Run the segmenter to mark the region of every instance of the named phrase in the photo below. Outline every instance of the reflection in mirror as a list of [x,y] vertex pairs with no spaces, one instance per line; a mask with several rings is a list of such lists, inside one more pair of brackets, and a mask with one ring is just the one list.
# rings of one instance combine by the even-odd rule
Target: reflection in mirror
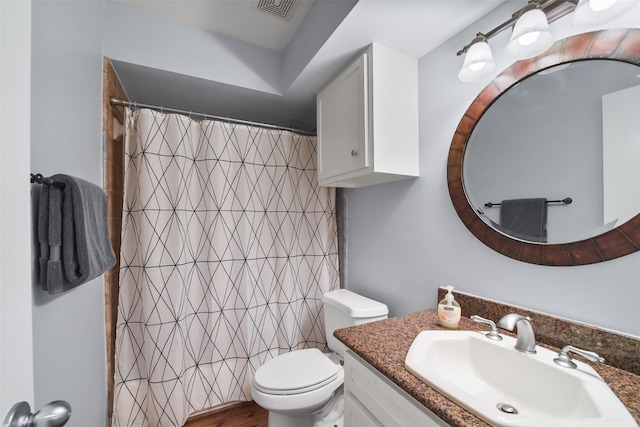
[[484,221],[498,231],[524,241],[555,244],[578,241],[599,235],[627,221],[640,212],[640,118],[640,67],[624,62],[602,59],[566,63],[538,72],[514,85],[488,108],[471,133],[464,156],[463,177],[468,200]]
[[[632,191],[637,188],[639,164],[638,111],[640,62],[640,28],[616,28],[575,35],[556,42],[548,51],[532,59],[517,62],[502,72],[477,95],[459,122],[450,146],[447,169],[447,182],[452,203],[462,222],[478,240],[501,254],[523,262],[554,266],[570,266],[590,264],[617,258],[640,251],[640,209],[636,204],[640,197]],[[621,79],[631,81],[620,86],[601,89],[601,95],[586,95],[586,88],[613,71],[600,71],[599,76],[587,84],[579,81],[583,61],[585,66],[598,60],[607,60],[630,64],[631,73]],[[516,223],[523,206],[530,202],[545,207],[535,213],[544,226],[536,228],[541,237],[527,238],[498,230],[503,201],[512,202],[511,218]],[[488,128],[480,131],[489,136],[490,143],[510,142],[492,154],[476,140],[475,130],[478,126]],[[516,103],[501,113],[499,122],[480,125],[495,103]],[[599,98],[600,112],[578,113],[586,97]],[[553,82],[546,88],[526,89],[527,82],[548,79]],[[492,163],[467,167],[466,162],[478,155],[489,159]],[[502,177],[498,187],[492,189],[488,183],[501,170],[513,170]],[[533,175],[515,185],[511,182],[524,176],[523,170],[533,163]],[[604,135],[605,139],[598,148],[588,146],[594,135]],[[571,198],[572,202],[566,204],[542,203],[535,199],[560,200]],[[547,105],[537,104],[533,99],[536,92],[543,92]],[[525,185],[545,180],[545,186],[520,191]],[[512,100],[501,100],[504,93],[507,98],[512,88],[518,95]],[[562,226],[559,218],[577,210],[577,215],[565,220]],[[584,223],[580,232],[568,231],[577,222]],[[553,121],[563,123],[563,129],[552,129],[549,124]],[[591,165],[577,164],[586,152]],[[597,130],[584,131],[587,123],[600,125]],[[548,145],[547,151],[533,151],[539,145]],[[586,171],[599,170],[599,175],[585,176]],[[484,207],[488,202],[501,203],[500,207]],[[559,169],[564,175],[552,176]],[[531,234],[532,227],[521,231]],[[552,108],[554,112],[547,115],[547,108]],[[533,129],[538,133],[529,139]],[[509,150],[513,157],[506,157]]]

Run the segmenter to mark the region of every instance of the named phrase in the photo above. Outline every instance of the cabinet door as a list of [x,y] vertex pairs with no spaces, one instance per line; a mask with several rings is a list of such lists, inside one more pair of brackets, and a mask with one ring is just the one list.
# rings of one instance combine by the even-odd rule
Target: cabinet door
[[346,423],[345,427],[375,426],[394,427],[439,427],[448,425],[428,409],[414,399],[410,395],[348,349],[345,355],[344,365],[345,371],[345,423],[348,419],[351,424]]
[[318,126],[318,172],[320,183],[327,179],[363,169],[369,167],[369,148],[368,144],[369,136],[367,55],[363,54],[360,58],[338,76],[324,89],[318,95],[317,112]]
[[345,394],[344,415],[344,427],[382,427],[382,425],[378,422],[349,394]]

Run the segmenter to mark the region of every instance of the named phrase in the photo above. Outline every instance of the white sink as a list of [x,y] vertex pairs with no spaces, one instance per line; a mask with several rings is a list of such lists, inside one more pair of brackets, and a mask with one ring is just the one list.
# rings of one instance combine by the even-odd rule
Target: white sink
[[[558,354],[538,345],[536,354],[525,354],[514,349],[515,338],[504,336],[502,341],[489,340],[483,333],[468,331],[438,331],[422,331],[412,343],[405,360],[405,367],[420,379],[490,424],[498,426],[638,426],[632,416],[594,369],[576,359],[577,369],[563,368],[552,361]],[[518,413],[508,413],[513,408]]]

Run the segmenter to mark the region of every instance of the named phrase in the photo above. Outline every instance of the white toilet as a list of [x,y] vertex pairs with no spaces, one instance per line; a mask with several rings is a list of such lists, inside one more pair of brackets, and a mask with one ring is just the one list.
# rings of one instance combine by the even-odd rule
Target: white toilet
[[325,328],[328,347],[332,352],[326,354],[315,348],[294,351],[275,357],[258,368],[255,373],[252,386],[252,396],[256,403],[269,411],[269,427],[310,427],[320,418],[327,415],[333,420],[338,415],[340,420],[334,424],[342,426],[342,387],[344,380],[344,372],[341,362],[347,347],[333,336],[333,332],[338,329],[384,319],[388,317],[388,309],[386,305],[343,289],[327,292],[323,297]]

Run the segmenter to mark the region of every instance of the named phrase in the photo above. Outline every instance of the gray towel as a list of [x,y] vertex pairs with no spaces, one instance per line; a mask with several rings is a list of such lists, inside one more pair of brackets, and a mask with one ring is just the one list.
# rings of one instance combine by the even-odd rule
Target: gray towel
[[64,184],[63,188],[52,185],[43,185],[40,198],[38,234],[41,245],[40,274],[42,287],[52,294],[64,292],[97,277],[102,274],[117,262],[110,242],[107,219],[107,202],[105,193],[100,187],[79,178],[59,174],[51,177],[55,182]]
[[531,198],[529,199],[524,199],[502,200],[500,206],[500,226],[509,234],[513,236],[524,240],[544,243],[547,239],[546,225],[547,221],[547,198]]

